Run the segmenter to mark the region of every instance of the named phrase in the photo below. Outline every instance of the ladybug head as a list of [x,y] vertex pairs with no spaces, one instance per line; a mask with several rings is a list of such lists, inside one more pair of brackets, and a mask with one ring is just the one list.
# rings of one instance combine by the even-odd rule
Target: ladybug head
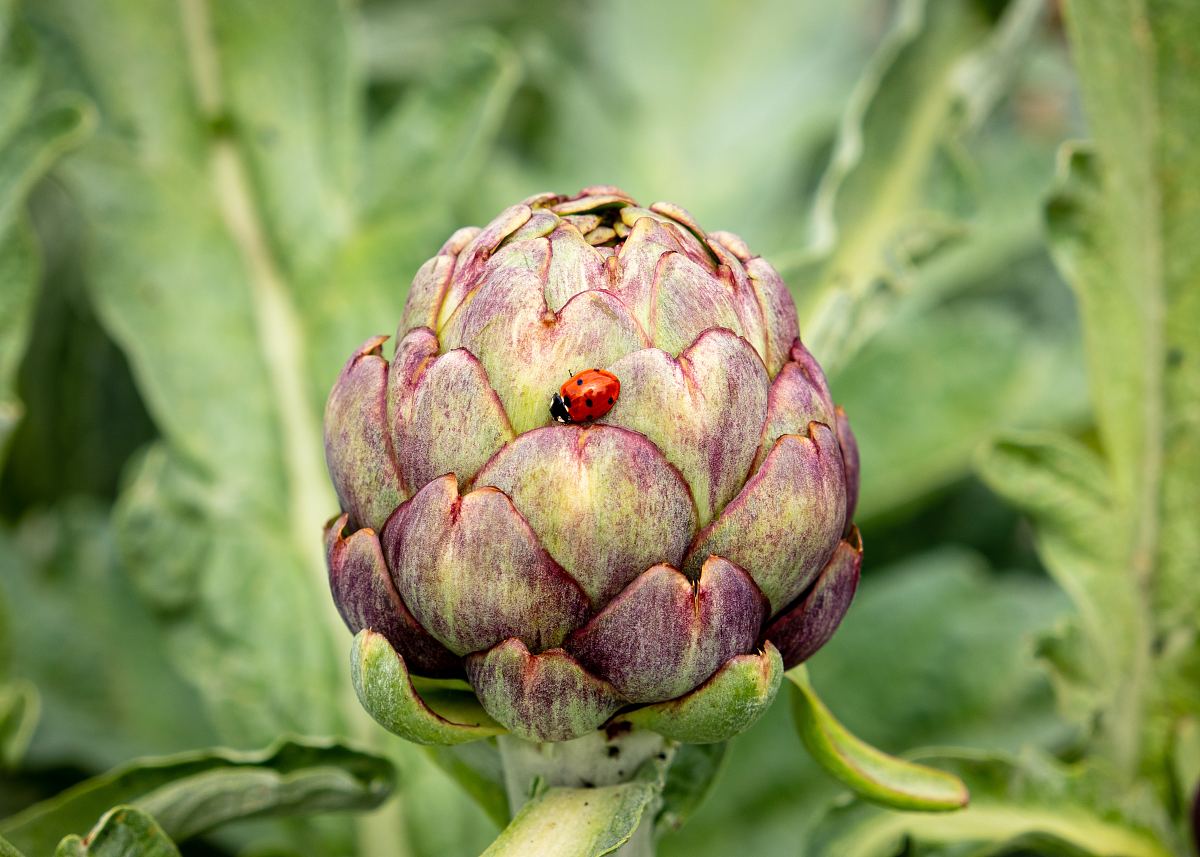
[[559,393],[554,393],[552,397],[552,402],[550,408],[550,413],[554,420],[560,423],[570,423],[572,420],[565,402]]

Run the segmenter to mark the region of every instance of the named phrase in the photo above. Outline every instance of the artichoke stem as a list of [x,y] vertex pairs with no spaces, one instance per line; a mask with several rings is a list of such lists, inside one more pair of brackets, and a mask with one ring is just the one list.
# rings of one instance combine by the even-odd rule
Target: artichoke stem
[[[530,799],[552,787],[595,788],[617,785],[641,778],[654,777],[653,769],[664,770],[673,756],[675,744],[657,733],[643,729],[601,730],[571,741],[540,743],[528,741],[510,735],[502,735],[497,738],[504,771],[505,784],[511,812],[514,816]],[[654,857],[653,820],[657,807],[649,807],[629,841],[614,853],[612,857]]]

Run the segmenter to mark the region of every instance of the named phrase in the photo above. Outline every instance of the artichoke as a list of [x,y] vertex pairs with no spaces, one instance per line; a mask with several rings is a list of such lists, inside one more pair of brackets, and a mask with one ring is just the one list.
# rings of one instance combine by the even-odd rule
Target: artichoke
[[[329,397],[325,415],[326,457],[343,513],[325,529],[330,584],[338,609],[355,636],[352,667],[359,698],[380,723],[415,742],[451,744],[506,732],[533,742],[563,741],[630,723],[682,742],[723,741],[752,723],[772,700],[784,670],[806,659],[829,639],[849,605],[858,581],[862,547],[851,521],[858,485],[858,455],[846,416],[833,403],[821,368],[800,341],[794,303],[778,273],[731,232],[705,233],[685,210],[664,202],[645,209],[616,187],[590,187],[573,196],[541,194],[505,210],[484,228],[460,228],[416,274],[400,323],[393,360],[381,356],[386,336],[371,337],[348,359]],[[596,420],[557,422],[549,411],[554,395],[573,372],[593,367],[619,379],[620,395]]]

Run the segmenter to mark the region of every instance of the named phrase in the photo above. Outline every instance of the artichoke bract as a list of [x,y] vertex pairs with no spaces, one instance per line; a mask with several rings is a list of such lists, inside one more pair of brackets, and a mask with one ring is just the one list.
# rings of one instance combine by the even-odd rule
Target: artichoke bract
[[[563,741],[628,722],[682,742],[723,741],[752,723],[772,700],[784,670],[806,659],[829,639],[848,608],[859,578],[861,545],[851,521],[857,495],[858,455],[846,416],[832,401],[822,370],[800,341],[794,304],[779,274],[732,233],[703,231],[685,210],[665,202],[644,208],[616,187],[591,187],[574,196],[540,195],[508,208],[484,228],[459,229],[414,277],[390,364],[383,356],[384,335],[370,338],[349,358],[328,399],[325,417],[326,460],[344,513],[325,530],[331,589],[340,613],[355,636],[352,667],[359,698],[380,723],[415,742],[456,743],[508,732],[531,741]],[[619,378],[620,396],[599,419],[559,424],[549,413],[553,396],[574,372],[595,367]]]

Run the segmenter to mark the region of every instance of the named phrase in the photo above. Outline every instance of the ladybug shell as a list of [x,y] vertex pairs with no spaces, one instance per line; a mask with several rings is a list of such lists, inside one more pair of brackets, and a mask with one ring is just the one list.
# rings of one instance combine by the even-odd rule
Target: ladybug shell
[[607,414],[620,395],[620,381],[615,375],[608,371],[597,369],[589,369],[574,375],[563,384],[559,393],[572,422],[580,422],[597,419]]

